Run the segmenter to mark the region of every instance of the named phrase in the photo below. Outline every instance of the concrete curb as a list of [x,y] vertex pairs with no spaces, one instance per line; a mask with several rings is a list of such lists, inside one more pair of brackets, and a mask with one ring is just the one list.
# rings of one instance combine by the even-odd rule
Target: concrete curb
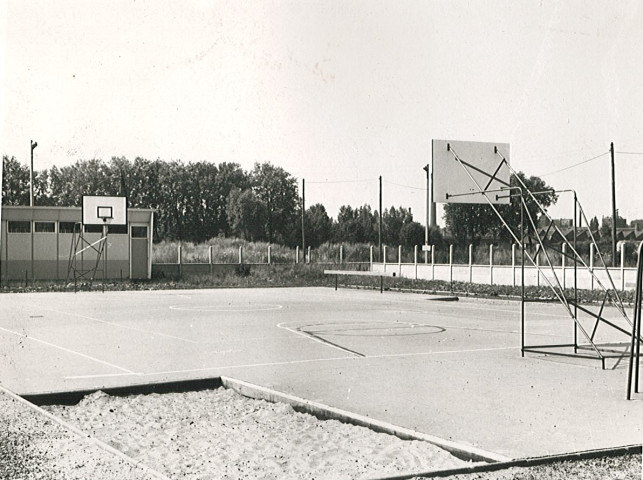
[[0,384],[0,391],[16,401],[24,405],[41,416],[45,417],[70,431],[78,437],[119,458],[131,465],[141,469],[152,477],[158,480],[171,480],[170,478],[151,468],[143,463],[132,458],[119,450],[92,436],[41,408],[4,387]]
[[250,398],[265,400],[274,403],[278,402],[290,404],[295,410],[311,414],[321,419],[334,419],[346,423],[366,427],[374,431],[394,435],[405,440],[418,440],[428,442],[448,451],[455,456],[461,459],[479,462],[506,462],[512,460],[502,455],[480,449],[473,446],[462,444],[412,430],[336,408],[245,382],[227,377],[221,376],[222,385]]
[[642,451],[642,445],[629,445],[620,447],[576,452],[556,455],[519,459],[502,462],[491,463],[475,465],[468,467],[430,471],[431,472],[402,474],[401,475],[382,477],[374,477],[369,480],[407,480],[418,477],[425,478],[436,478],[447,477],[457,475],[470,474],[499,471],[511,468],[522,468],[567,461],[585,460],[602,457],[611,457],[629,454],[640,454]]

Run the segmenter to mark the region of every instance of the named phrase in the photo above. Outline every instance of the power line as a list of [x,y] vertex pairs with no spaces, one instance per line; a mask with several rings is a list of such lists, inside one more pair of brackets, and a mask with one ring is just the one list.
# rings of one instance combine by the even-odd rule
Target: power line
[[307,181],[307,183],[312,184],[324,184],[345,183],[352,183],[371,182],[375,182],[379,180],[377,179],[362,179],[360,180],[343,180],[311,181]]
[[643,155],[643,152],[628,152],[618,151],[614,153],[626,155]]
[[543,177],[551,175],[565,171],[574,168],[592,161],[597,159],[610,153],[611,152],[607,151],[594,157],[587,159],[577,163],[545,174],[540,175],[538,176]]
[[400,184],[393,182],[385,180],[383,180],[383,182],[389,184],[400,187],[405,188],[424,191],[426,190],[426,187],[417,187],[406,185]]

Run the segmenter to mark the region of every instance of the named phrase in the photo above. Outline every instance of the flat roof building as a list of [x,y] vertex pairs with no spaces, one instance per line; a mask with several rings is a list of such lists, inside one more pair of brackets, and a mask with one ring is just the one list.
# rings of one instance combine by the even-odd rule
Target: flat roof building
[[[64,280],[68,278],[70,258],[74,251],[73,245],[74,231],[78,234],[82,225],[82,211],[81,207],[25,206],[2,206],[0,232],[0,281],[5,282],[19,280]],[[97,274],[96,280],[101,280],[105,269],[104,277],[108,279],[151,279],[152,239],[154,211],[150,209],[127,208],[127,225],[110,225],[108,229],[107,242],[101,269]],[[100,241],[102,237],[102,226],[84,225],[83,236],[89,244]],[[94,249],[89,248],[77,254],[78,262],[88,268],[96,262],[97,254]]]

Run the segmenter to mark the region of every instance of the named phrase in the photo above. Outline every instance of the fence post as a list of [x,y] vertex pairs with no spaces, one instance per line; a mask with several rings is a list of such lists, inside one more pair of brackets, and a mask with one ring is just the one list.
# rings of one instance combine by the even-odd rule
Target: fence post
[[562,253],[561,258],[562,273],[563,281],[563,287],[565,290],[566,286],[566,243],[563,243],[561,249]]
[[372,272],[373,266],[373,262],[374,254],[373,256],[374,250],[374,248],[371,244],[370,249],[370,269]]
[[385,244],[383,247],[383,265],[384,271],[386,271],[387,259],[387,247]]
[[305,264],[306,263],[311,263],[311,248],[309,245],[307,248],[307,256]]
[[267,262],[270,266],[271,262],[271,245],[268,245],[267,249],[268,255],[268,262]]
[[433,245],[431,245],[431,260],[432,276],[432,280],[435,280],[435,246]]
[[178,259],[179,273],[179,277],[182,277],[183,272],[182,261],[182,246],[180,243],[178,246],[177,252],[178,250]]
[[592,242],[590,245],[590,251],[589,268],[591,273],[590,277],[591,281],[591,290],[594,290],[594,278],[593,274],[594,264],[594,245]]
[[339,256],[339,263],[342,264],[343,262],[343,245],[340,245]]
[[416,281],[418,278],[418,247],[416,244],[414,247],[414,264],[415,276],[414,274]]
[[298,264],[299,262],[299,246],[296,246],[295,257],[295,264]]
[[209,266],[210,275],[212,275],[213,271],[213,247],[214,246],[210,245],[208,250],[208,254]]
[[515,243],[512,243],[511,255],[512,261],[512,270],[511,268],[512,274],[512,286],[514,287],[516,286],[515,273],[515,247],[516,247]]
[[450,274],[449,276],[450,280],[448,281],[453,282],[453,244],[449,245],[449,266]]
[[493,285],[493,244],[489,244],[489,259],[490,277],[490,285]]
[[625,242],[621,242],[620,260],[621,282],[621,290],[625,290],[625,269],[624,271],[625,266],[626,246]]
[[400,244],[398,247],[398,275],[401,276],[402,268],[402,247]]
[[472,283],[472,274],[473,256],[473,245],[469,243],[469,283]]
[[540,246],[539,244],[536,248],[535,262],[536,264],[537,282],[537,286],[540,286],[540,270],[539,265],[540,267],[540,260],[539,262],[540,256]]
[[239,248],[239,264],[243,264],[243,248],[241,245]]

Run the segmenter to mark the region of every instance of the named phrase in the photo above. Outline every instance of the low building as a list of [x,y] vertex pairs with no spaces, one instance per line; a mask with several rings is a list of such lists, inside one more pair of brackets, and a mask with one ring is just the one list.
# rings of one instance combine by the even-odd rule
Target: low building
[[[19,280],[64,280],[68,278],[70,258],[74,251],[73,241],[80,232],[82,213],[81,207],[23,206],[3,206],[1,214],[0,237],[0,281],[5,282]],[[127,225],[108,226],[107,247],[96,276],[97,281],[104,278],[113,279],[151,279],[152,238],[153,226],[153,209],[127,208]],[[84,242],[86,246],[102,239],[102,226],[85,225],[83,229]],[[97,253],[90,247],[78,254],[80,265],[84,268],[90,269],[96,262]]]

